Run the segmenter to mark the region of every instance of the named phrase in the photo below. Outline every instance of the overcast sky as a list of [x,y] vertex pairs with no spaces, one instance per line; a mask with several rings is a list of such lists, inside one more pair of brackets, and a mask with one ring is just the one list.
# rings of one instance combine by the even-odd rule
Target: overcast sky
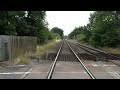
[[95,11],[46,11],[47,16],[46,19],[49,25],[48,26],[50,29],[54,27],[57,27],[63,29],[64,33],[64,35],[68,35],[71,31],[74,31],[72,30],[76,27],[87,25],[88,21],[89,16],[90,18],[90,13],[92,13]]

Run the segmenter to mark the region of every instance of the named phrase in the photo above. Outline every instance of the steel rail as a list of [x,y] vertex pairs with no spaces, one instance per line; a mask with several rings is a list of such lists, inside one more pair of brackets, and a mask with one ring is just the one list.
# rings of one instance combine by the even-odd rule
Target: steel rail
[[79,61],[86,71],[92,79],[96,79],[95,78],[93,75],[85,65],[80,59],[74,51],[67,42],[67,46],[68,45],[70,49]]
[[[80,48],[93,55],[93,56],[97,57],[95,54],[86,49],[85,48],[91,49],[91,50],[97,51],[97,52],[103,53],[103,54],[109,55],[109,56],[113,56],[114,58],[120,59],[119,57],[110,54],[112,54],[106,53],[104,51],[102,51],[92,48],[77,43],[72,43]],[[112,63],[120,67],[120,65],[114,62],[112,62],[113,61],[107,60],[107,61]],[[82,46],[83,46],[83,47]],[[83,48],[84,47],[84,48]],[[104,56],[105,57],[105,56]]]
[[52,64],[48,73],[48,75],[46,79],[51,79],[52,77],[53,72],[57,61],[59,55],[62,47],[63,45],[63,43],[62,43],[58,51],[54,61]]
[[98,55],[96,56],[97,55],[89,51],[77,44],[72,43],[75,45],[80,48],[89,53],[95,57],[100,57]]
[[84,47],[98,52],[111,56],[115,58],[120,59],[120,57],[113,55],[110,53],[97,49],[92,48],[87,46],[85,46],[81,44],[75,43],[77,44]]

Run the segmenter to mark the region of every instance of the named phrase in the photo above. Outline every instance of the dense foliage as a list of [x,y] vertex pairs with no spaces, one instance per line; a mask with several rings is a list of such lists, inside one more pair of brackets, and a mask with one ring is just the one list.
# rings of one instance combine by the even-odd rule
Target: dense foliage
[[61,37],[62,40],[63,38],[63,30],[57,27],[55,27],[51,29],[51,32],[56,33],[58,33]]
[[49,38],[51,34],[50,33],[49,29],[47,27],[48,24],[47,23],[45,20],[46,12],[44,11],[0,11],[0,35],[9,35],[24,36],[36,36],[38,39],[38,43],[43,43],[47,42],[48,39],[52,39],[50,38]]
[[120,23],[119,25],[120,21],[120,11],[95,11],[94,13],[90,14],[89,22],[86,26],[82,26],[74,29],[69,35],[69,38],[73,39],[77,39],[81,41],[87,42],[91,44],[96,47],[119,47],[120,45]]

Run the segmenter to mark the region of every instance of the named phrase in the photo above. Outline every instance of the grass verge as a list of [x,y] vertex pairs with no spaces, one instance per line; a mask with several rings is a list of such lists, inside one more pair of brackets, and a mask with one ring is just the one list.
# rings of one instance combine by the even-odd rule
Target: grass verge
[[16,61],[19,61],[18,64],[28,64],[30,59],[30,58],[37,59],[41,58],[45,53],[47,50],[55,46],[57,42],[58,41],[53,40],[55,41],[48,42],[48,43],[43,45],[39,45],[38,44],[36,53],[34,53],[34,54],[29,52],[29,53],[24,54],[26,55],[22,55],[17,58],[18,60]]
[[40,58],[44,55],[47,50],[55,46],[57,42],[58,41],[55,41],[51,42],[47,44],[40,46],[42,45],[37,46],[37,51],[34,55],[34,57],[39,58]]
[[120,48],[110,48],[104,47],[106,48],[102,48],[102,50],[115,54],[120,54]]

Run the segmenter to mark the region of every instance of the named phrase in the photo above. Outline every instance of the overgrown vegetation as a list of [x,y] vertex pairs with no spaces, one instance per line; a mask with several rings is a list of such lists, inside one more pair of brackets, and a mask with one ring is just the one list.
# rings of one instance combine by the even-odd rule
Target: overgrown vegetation
[[76,28],[69,34],[69,38],[72,39],[73,39],[87,43],[88,43],[94,46],[95,47],[99,48],[100,47],[104,47],[115,48],[120,47],[120,23],[119,25],[120,21],[120,11],[95,11],[95,12],[90,14],[89,23],[85,26],[81,26],[77,28]]
[[[49,42],[53,42],[56,39],[62,39],[63,35],[63,30],[61,30],[61,29],[57,27],[55,31],[55,33],[53,29],[51,30],[49,30],[48,26],[48,22],[45,20],[46,16],[46,11],[0,11],[0,35],[4,35],[21,36],[32,36],[37,37],[37,43],[38,45],[42,45],[43,46],[39,46],[36,55],[37,55],[41,56],[46,50],[47,49],[53,45],[53,43],[48,44]],[[27,53],[24,55],[22,55],[15,59],[19,59],[12,62],[17,63],[18,60],[19,62],[20,63],[27,64],[28,62],[28,56],[33,56],[36,54],[33,55],[31,54],[33,53]],[[46,45],[47,44],[49,45]]]
[[106,47],[102,48],[102,50],[112,53],[116,54],[120,54],[120,48],[109,48]]
[[34,59],[38,59],[42,57],[45,53],[46,51],[55,46],[57,42],[54,40],[46,44],[42,45],[38,45],[37,48],[37,52],[35,53],[31,53],[29,52],[24,55],[21,56],[17,58],[18,59],[14,61],[18,61],[13,63],[22,64],[29,64],[29,60],[33,58]]
[[51,31],[53,34],[54,38],[63,39],[64,33],[63,35],[63,30],[57,27],[55,27],[51,29]]
[[48,40],[55,39],[50,37],[52,37],[51,33],[48,28],[48,23],[45,21],[46,13],[45,11],[0,11],[0,35],[7,35],[22,36],[33,36],[37,37],[38,43],[39,44],[43,44],[47,42]]
[[54,40],[54,41],[47,44],[43,45],[37,47],[37,51],[34,55],[34,57],[39,58],[40,58],[44,55],[46,51],[55,46],[57,42]]

